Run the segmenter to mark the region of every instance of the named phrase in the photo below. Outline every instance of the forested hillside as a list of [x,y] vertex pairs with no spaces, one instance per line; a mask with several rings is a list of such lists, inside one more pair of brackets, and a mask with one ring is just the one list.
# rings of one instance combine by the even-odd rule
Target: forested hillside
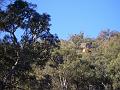
[[[120,90],[120,36],[120,32],[116,30],[113,31],[109,29],[101,31],[97,37],[93,38],[85,37],[83,33],[76,34],[71,36],[68,40],[60,40],[57,35],[51,34],[50,29],[51,24],[49,23],[51,19],[49,14],[45,13],[41,14],[35,10],[36,5],[20,0],[16,0],[15,2],[8,5],[6,9],[0,9],[0,90]],[[17,30],[23,32],[23,34],[20,34],[21,38],[16,35]]]

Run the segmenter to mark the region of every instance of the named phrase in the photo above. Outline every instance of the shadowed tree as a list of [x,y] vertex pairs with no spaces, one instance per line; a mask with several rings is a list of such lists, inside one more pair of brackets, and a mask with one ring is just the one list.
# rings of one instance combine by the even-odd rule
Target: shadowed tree
[[[51,56],[51,51],[53,48],[58,46],[57,44],[59,41],[58,37],[50,33],[50,25],[49,23],[50,19],[50,15],[46,14],[47,13],[40,14],[33,9],[37,6],[21,0],[16,0],[15,2],[8,5],[6,9],[7,10],[0,10],[0,32],[6,33],[2,40],[1,38],[0,47],[0,56],[1,64],[0,62],[1,67],[0,66],[1,74],[0,80],[2,84],[1,83],[1,88],[8,89],[16,88],[17,89],[21,88],[25,89],[30,88],[29,83],[32,81],[30,80],[35,81],[36,78],[34,78],[34,80],[31,78],[35,76],[30,74],[32,70],[32,65],[34,64],[38,66],[40,66],[40,68],[44,68],[45,65]],[[23,34],[21,38],[18,38],[22,40],[18,40],[18,39],[15,33],[19,30],[20,30],[24,33]],[[22,84],[22,83],[24,79],[25,84]],[[1,68],[3,68],[4,66],[4,69]]]

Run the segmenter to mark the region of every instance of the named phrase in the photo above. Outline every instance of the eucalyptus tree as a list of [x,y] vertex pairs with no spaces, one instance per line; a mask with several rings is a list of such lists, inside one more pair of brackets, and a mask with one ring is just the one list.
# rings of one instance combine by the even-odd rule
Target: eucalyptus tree
[[[0,9],[0,32],[3,33],[3,37],[1,38],[0,47],[0,60],[1,70],[0,74],[1,74],[0,80],[2,84],[1,83],[1,88],[4,89],[8,89],[13,88],[20,89],[20,88],[24,89],[28,89],[33,88],[31,84],[32,84],[32,82],[36,83],[40,83],[36,78],[32,71],[32,65],[35,65],[42,69],[46,64],[47,61],[50,60],[51,54],[51,50],[52,52],[53,48],[58,47],[57,42],[58,44],[59,40],[57,36],[50,33],[50,25],[52,25],[48,22],[51,20],[49,15],[47,13],[39,14],[35,9],[36,5],[34,5],[25,1],[20,0],[16,0],[14,3],[10,3],[5,10]],[[19,36],[18,38],[16,33],[19,31],[20,32],[21,38]],[[40,86],[35,86],[38,84],[34,85],[34,88],[38,88]],[[24,81],[25,84],[21,83]]]

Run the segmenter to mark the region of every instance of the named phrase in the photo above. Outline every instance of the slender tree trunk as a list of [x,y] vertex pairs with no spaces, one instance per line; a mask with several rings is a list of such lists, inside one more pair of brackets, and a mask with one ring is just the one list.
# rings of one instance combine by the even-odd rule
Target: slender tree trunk
[[16,56],[16,60],[14,64],[11,68],[11,70],[5,75],[7,76],[4,76],[3,80],[4,84],[7,84],[7,80],[9,80],[14,72],[15,72],[15,68],[18,64],[20,56],[19,53],[19,44],[15,35],[14,33],[15,32],[11,33],[13,37],[13,41],[14,47],[17,49],[15,50]]
[[59,75],[60,79],[61,89],[63,90],[67,90],[67,86],[68,88],[66,78],[62,77]]

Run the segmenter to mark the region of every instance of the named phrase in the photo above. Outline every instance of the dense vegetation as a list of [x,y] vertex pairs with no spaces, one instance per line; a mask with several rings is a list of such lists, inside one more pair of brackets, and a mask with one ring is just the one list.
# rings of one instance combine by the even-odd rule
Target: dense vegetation
[[[15,2],[8,5],[6,9],[0,9],[0,35],[1,33],[0,42],[0,90],[120,90],[120,36],[120,32],[108,30],[101,31],[99,35],[95,39],[86,37],[85,38],[84,33],[77,34],[72,36],[67,40],[60,40],[57,36],[50,33],[50,15],[46,14],[47,13],[39,14],[34,8],[37,6],[32,4],[25,1],[20,0],[16,0]],[[23,34],[18,38],[16,34],[20,30]]]

